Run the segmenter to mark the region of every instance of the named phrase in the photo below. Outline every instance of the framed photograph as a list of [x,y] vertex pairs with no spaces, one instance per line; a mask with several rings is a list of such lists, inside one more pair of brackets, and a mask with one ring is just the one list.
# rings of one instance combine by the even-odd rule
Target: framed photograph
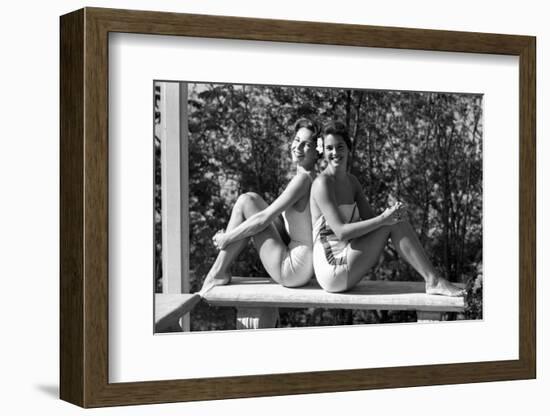
[[[189,330],[195,331],[348,325],[436,320],[482,320],[482,182],[483,94],[359,89],[173,81],[155,81],[155,293],[155,333]],[[339,120],[352,145],[347,157],[348,173],[358,180],[371,207],[390,207],[397,199],[407,206],[407,220],[369,235],[380,241],[367,243],[364,250],[357,238],[349,245],[335,243],[323,216],[312,217],[309,199],[318,196],[310,182],[329,175],[332,167],[322,148],[323,131]],[[329,287],[322,278],[323,270],[345,270],[323,262],[329,256],[349,261],[349,272],[363,278],[335,291],[336,277],[331,274]],[[429,279],[430,273],[449,277],[448,292],[462,292],[464,284],[469,283],[468,297],[427,295],[423,276]],[[308,178],[298,200],[285,207],[285,199],[301,177]],[[211,282],[217,285],[207,291],[189,315],[183,311],[195,302],[188,296]],[[234,238],[221,251],[211,238]],[[314,262],[312,257],[316,246],[322,255]],[[428,259],[424,264],[416,262],[418,255]],[[372,213],[369,218],[376,223],[381,217]],[[364,266],[359,260],[368,259],[374,264]]]
[[86,407],[91,407],[522,379],[536,377],[535,288],[535,41],[534,37],[90,8],[61,16],[61,399]]

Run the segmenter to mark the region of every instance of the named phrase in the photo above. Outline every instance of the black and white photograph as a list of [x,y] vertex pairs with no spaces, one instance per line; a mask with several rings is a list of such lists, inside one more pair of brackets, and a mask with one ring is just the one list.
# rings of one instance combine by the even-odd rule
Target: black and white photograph
[[178,81],[155,81],[153,88],[154,112],[154,260],[155,332],[202,331],[477,320],[483,319],[483,188],[483,94],[475,93],[377,90]]
[[550,152],[548,119],[541,110],[550,107],[550,27],[544,2],[463,1],[454,7],[434,0],[381,2],[137,0],[28,2],[5,2],[2,15],[4,100],[2,247],[3,277],[10,290],[2,301],[4,342],[2,348],[3,397],[0,414],[135,416],[281,416],[301,413],[322,416],[404,415],[408,416],[547,415],[550,385],[549,326],[545,321],[550,300],[550,220]]

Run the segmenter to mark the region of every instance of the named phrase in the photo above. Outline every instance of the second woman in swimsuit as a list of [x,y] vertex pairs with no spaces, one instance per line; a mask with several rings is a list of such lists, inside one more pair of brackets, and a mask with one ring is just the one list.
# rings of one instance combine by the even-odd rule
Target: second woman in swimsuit
[[348,290],[355,286],[378,261],[386,243],[390,238],[398,253],[423,277],[426,283],[426,293],[453,296],[459,296],[463,294],[462,290],[440,276],[430,261],[410,224],[402,218],[403,208],[399,203],[387,209],[381,215],[376,215],[368,202],[357,178],[346,171],[351,145],[347,130],[342,123],[329,123],[323,132],[323,148],[327,167],[315,180],[312,187],[310,202],[312,214],[314,245],[313,251],[315,275],[322,288],[330,292],[340,292]]
[[251,238],[266,271],[275,282],[288,287],[297,287],[306,284],[313,276],[312,255],[312,240],[311,217],[309,205],[310,190],[314,176],[315,165],[319,157],[316,147],[317,130],[314,123],[306,119],[301,119],[296,122],[290,147],[293,164],[297,167],[295,175],[278,198],[269,204],[257,193],[250,192],[240,195],[234,206],[225,232],[219,232],[213,237],[214,243],[220,251],[203,284],[203,290],[208,290],[211,286],[227,284],[231,279],[230,266]]

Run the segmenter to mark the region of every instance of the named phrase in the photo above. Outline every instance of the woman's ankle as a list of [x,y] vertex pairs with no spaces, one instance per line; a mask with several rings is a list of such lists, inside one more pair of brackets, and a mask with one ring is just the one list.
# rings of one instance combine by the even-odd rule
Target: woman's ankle
[[440,279],[441,278],[436,275],[427,275],[429,276],[425,277],[425,282],[428,287],[433,287],[437,286],[438,283]]

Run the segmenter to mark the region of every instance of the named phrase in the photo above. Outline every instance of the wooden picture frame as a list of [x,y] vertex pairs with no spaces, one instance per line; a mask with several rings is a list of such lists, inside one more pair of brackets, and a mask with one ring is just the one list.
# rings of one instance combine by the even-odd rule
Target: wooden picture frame
[[[342,391],[536,378],[536,287],[535,264],[536,242],[536,163],[535,140],[536,118],[536,42],[535,37],[412,29],[154,12],[90,8],[85,8],[60,17],[60,58],[61,71],[60,112],[61,153],[60,278],[60,395],[62,399],[83,407],[91,407]],[[123,383],[110,383],[108,376],[108,171],[108,36],[112,32],[302,43],[510,55],[519,57],[519,158],[520,162],[519,195],[519,359],[514,360],[312,372]]]

